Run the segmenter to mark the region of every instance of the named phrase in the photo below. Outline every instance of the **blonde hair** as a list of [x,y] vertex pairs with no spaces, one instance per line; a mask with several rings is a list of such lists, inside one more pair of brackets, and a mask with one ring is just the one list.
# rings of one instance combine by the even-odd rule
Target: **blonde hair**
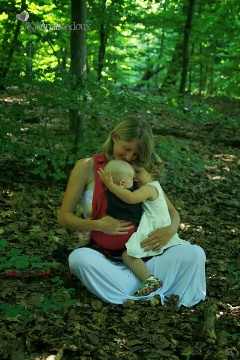
[[103,149],[107,155],[113,155],[113,149],[114,143],[112,137],[114,132],[116,135],[118,140],[123,140],[121,141],[129,142],[137,140],[139,145],[139,159],[142,161],[146,161],[150,156],[154,149],[154,143],[153,134],[150,126],[148,122],[144,120],[140,119],[134,119],[130,118],[132,119],[127,119],[122,121],[117,124],[113,130],[109,135],[103,146]]
[[147,161],[141,161],[137,160],[132,163],[134,165],[139,166],[137,167],[142,167],[149,173],[151,173],[155,180],[159,181],[162,180],[164,173],[164,165],[162,161],[159,156],[155,153],[152,153],[150,157]]
[[122,160],[114,159],[115,160],[110,160],[106,165],[104,169],[105,172],[111,171],[112,179],[113,177],[113,182],[117,184],[122,180],[126,180],[130,175],[134,176],[134,170],[132,166],[127,162]]

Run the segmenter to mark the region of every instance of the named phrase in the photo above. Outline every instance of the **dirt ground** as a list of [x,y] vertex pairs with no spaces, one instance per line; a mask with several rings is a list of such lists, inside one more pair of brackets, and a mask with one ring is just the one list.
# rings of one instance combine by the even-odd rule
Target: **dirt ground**
[[[174,302],[162,306],[157,298],[151,302],[127,303],[123,306],[104,303],[91,294],[75,279],[69,278],[65,250],[61,259],[53,260],[52,252],[61,246],[73,249],[77,241],[76,235],[71,231],[59,228],[57,224],[57,216],[64,190],[65,184],[58,184],[40,180],[29,173],[29,168],[13,161],[2,161],[0,183],[1,187],[0,232],[1,285],[0,302],[0,358],[4,360],[83,360],[142,359],[201,360],[206,359],[217,360],[240,359],[240,294],[239,187],[240,180],[239,163],[238,130],[225,123],[220,124],[211,120],[200,124],[193,122],[185,122],[181,119],[155,111],[151,119],[157,143],[168,140],[170,144],[178,144],[176,152],[176,167],[166,164],[168,174],[163,184],[163,188],[181,215],[180,236],[194,244],[200,245],[206,253],[207,296],[205,301],[191,308],[177,307]],[[206,163],[200,170],[187,171],[181,163],[180,151],[194,155]],[[231,104],[223,101],[214,104],[224,116],[235,119],[239,116],[236,110],[239,104]],[[18,279],[14,273],[25,275]],[[36,276],[40,273],[48,276]]]

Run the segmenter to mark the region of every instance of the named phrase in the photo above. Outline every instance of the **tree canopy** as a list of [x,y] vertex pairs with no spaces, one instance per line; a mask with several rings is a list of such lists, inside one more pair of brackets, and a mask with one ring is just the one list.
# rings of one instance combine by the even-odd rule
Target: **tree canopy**
[[[97,81],[102,80],[130,87],[142,87],[166,92],[179,90],[182,79],[181,75],[185,68],[185,80],[183,84],[184,92],[208,95],[220,94],[225,96],[238,97],[240,80],[239,63],[239,51],[240,47],[239,30],[240,21],[238,16],[240,8],[239,0],[170,0],[125,1],[121,0],[88,0],[87,5],[87,24],[78,24],[82,31],[86,31],[87,70],[89,77]],[[18,77],[32,79],[53,81],[64,78],[70,69],[70,33],[71,28],[70,3],[63,3],[59,0],[49,1],[8,0],[1,4],[0,27],[1,73],[2,83],[7,78],[13,85]],[[15,17],[22,12],[29,15],[28,21],[20,21]]]

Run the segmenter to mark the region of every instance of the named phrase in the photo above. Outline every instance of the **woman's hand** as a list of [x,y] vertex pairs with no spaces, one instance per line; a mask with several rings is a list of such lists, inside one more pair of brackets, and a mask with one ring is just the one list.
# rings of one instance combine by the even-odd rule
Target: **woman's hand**
[[111,235],[123,235],[128,233],[128,230],[132,229],[133,227],[132,223],[127,221],[115,219],[110,216],[106,216],[97,221],[101,222],[100,223],[101,233],[102,232]]
[[99,175],[101,180],[102,180],[106,187],[109,187],[112,183],[113,185],[113,181],[112,176],[110,171],[109,170],[106,174],[106,172],[104,172],[104,170],[100,168],[98,172],[98,176]]
[[159,228],[153,231],[149,234],[147,239],[144,239],[141,243],[141,248],[142,248],[146,251],[152,250],[153,251],[157,251],[167,244],[172,237],[174,235],[173,230],[171,225],[165,227]]

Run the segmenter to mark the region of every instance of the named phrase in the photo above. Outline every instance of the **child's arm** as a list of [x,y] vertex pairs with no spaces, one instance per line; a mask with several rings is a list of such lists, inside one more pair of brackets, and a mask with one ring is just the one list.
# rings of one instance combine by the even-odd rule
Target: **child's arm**
[[157,198],[156,197],[157,191],[155,187],[151,185],[145,185],[138,189],[133,192],[129,190],[123,188],[118,185],[114,184],[112,178],[110,171],[106,174],[103,169],[99,169],[98,173],[101,179],[109,190],[112,192],[119,198],[123,201],[129,204],[134,204],[139,203],[151,197]]

